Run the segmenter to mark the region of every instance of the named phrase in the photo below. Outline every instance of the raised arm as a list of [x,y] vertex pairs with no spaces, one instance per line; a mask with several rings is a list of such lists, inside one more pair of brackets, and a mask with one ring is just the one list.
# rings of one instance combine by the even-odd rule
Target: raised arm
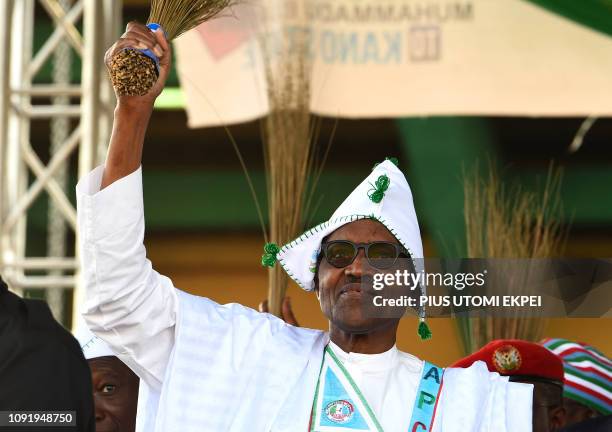
[[140,168],[144,141],[146,131],[155,100],[162,91],[170,69],[171,61],[171,50],[169,45],[161,31],[152,32],[142,24],[131,22],[122,36],[106,53],[104,61],[110,70],[111,59],[118,52],[129,47],[142,49],[149,48],[159,57],[159,77],[156,83],[146,96],[117,96],[117,106],[115,110],[113,129],[101,184],[102,189]]
[[97,168],[81,180],[77,186],[77,200],[81,274],[85,292],[85,301],[82,308],[83,316],[91,330],[107,342],[123,361],[127,364],[148,384],[157,389],[161,387],[168,360],[173,348],[178,307],[177,294],[170,280],[154,271],[144,248],[144,219],[140,165],[145,134],[155,99],[161,93],[170,65],[170,48],[161,32],[153,33],[141,24],[129,23],[125,34],[105,54],[107,66],[116,52],[129,47],[150,49],[160,56],[160,71],[157,83],[146,96],[138,97],[118,97],[110,146],[105,165]]
[[[152,39],[148,29],[136,24],[129,24],[127,33],[108,51],[107,62],[116,51],[128,47],[146,47],[161,54],[161,71],[157,83],[147,96],[140,97],[118,98],[112,137],[106,164],[95,169],[77,184],[78,231],[81,265],[81,278],[86,290],[82,313],[90,329],[107,343],[113,350],[154,392],[147,392],[151,398],[141,398],[139,404],[155,406],[166,377],[177,388],[192,386],[191,378],[196,377],[199,383],[211,383],[226,391],[220,396],[213,391],[219,405],[224,407],[236,400],[226,390],[248,395],[260,381],[252,379],[254,375],[282,361],[287,361],[292,372],[309,362],[311,352],[322,352],[324,338],[322,333],[293,327],[268,314],[262,314],[238,304],[220,305],[208,299],[191,295],[175,289],[170,279],[157,273],[147,258],[143,243],[145,231],[140,163],[146,129],[155,99],[161,91],[170,63],[170,51],[160,33]],[[293,381],[286,381],[287,374],[264,375],[274,381],[271,388],[293,389]],[[202,430],[229,430],[229,425],[220,428],[213,418],[214,427],[202,426]],[[263,426],[249,425],[252,430],[264,430]],[[171,430],[164,425],[157,425],[158,429]],[[318,372],[320,364],[317,360],[314,367]],[[269,422],[264,414],[260,421]]]

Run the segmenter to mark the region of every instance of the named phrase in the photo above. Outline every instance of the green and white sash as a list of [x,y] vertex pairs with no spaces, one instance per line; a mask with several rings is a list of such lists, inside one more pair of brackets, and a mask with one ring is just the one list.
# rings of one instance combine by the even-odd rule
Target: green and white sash
[[[353,431],[384,432],[383,428],[357,385],[349,373],[331,349],[327,345],[324,355],[314,398],[309,431],[314,432],[344,432]],[[443,370],[425,362],[423,373],[412,413],[409,432],[429,432],[435,410],[435,406],[440,392]]]

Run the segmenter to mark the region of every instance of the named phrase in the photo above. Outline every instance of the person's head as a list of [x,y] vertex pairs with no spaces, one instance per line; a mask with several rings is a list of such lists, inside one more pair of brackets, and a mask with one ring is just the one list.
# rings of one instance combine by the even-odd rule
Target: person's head
[[81,321],[77,327],[77,336],[91,373],[92,388],[95,413],[96,432],[135,432],[139,385],[139,378],[129,367],[120,360],[105,342],[90,331],[85,322]]
[[[392,315],[386,317],[383,310],[376,311],[371,307],[374,295],[380,295],[381,291],[374,291],[372,281],[374,273],[385,274],[394,272],[406,266],[408,255],[402,245],[384,225],[376,220],[366,218],[351,222],[338,228],[323,240],[314,278],[315,284],[314,290],[320,303],[322,311],[331,324],[348,333],[367,333],[382,327],[398,325],[399,317]],[[408,287],[404,287],[397,295],[410,295]],[[354,245],[368,245],[368,252],[363,248],[356,249]],[[387,291],[383,293],[387,299],[391,294]],[[382,269],[377,267],[377,263],[384,263]]]
[[593,347],[583,343],[578,343],[559,338],[547,338],[540,343],[562,360],[564,371],[564,382],[563,397],[566,414],[565,419],[565,427],[599,416],[612,414],[612,403],[609,397],[609,389],[612,383],[612,361],[604,354]]
[[534,385],[533,394],[533,432],[551,432],[557,430],[565,424],[565,410],[562,399],[563,387],[563,366],[561,360],[555,355],[538,344],[526,341],[509,339],[492,341],[476,352],[454,363],[451,367],[470,367],[476,360],[485,362],[489,371],[498,373],[504,376],[508,376],[510,381],[530,384]]
[[131,432],[135,431],[139,383],[138,377],[118,358],[114,356],[95,357],[88,360],[91,371],[96,423],[96,432]]
[[[373,298],[394,300],[403,295],[419,296],[422,286],[414,287],[404,281],[401,287],[387,283],[374,294],[372,280],[374,275],[401,272],[405,274],[423,271],[423,253],[419,227],[408,182],[397,166],[397,160],[391,158],[375,166],[372,171],[345,200],[327,221],[310,229],[294,240],[281,247],[271,244],[265,246],[261,264],[271,267],[277,260],[296,283],[306,291],[315,291],[323,312],[330,322],[330,326],[351,334],[368,333],[383,327],[395,327],[407,308],[401,304],[392,306],[388,303],[377,301]],[[419,335],[425,339],[431,336],[424,322],[424,309],[420,309]],[[378,259],[392,263],[384,266],[373,262]]]

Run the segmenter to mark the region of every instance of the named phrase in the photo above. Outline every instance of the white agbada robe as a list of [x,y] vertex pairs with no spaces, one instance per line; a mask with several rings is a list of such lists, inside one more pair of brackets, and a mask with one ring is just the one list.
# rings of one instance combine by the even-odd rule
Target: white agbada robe
[[[91,330],[110,345],[112,349],[141,379],[136,430],[149,432],[232,431],[307,431],[315,389],[328,336],[322,331],[294,327],[269,314],[262,314],[238,304],[220,305],[208,299],[188,294],[175,288],[170,279],[157,273],[147,258],[143,243],[145,226],[142,193],[141,168],[100,191],[103,167],[98,167],[78,183],[77,190],[79,234],[82,277],[86,292],[83,315]],[[531,431],[532,385],[507,382],[507,378],[488,372],[484,363],[478,362],[468,369],[447,369],[433,427],[433,432],[527,432]],[[372,355],[345,353],[337,346],[330,344],[365,396],[386,432],[407,431],[424,362],[395,348],[384,353]]]

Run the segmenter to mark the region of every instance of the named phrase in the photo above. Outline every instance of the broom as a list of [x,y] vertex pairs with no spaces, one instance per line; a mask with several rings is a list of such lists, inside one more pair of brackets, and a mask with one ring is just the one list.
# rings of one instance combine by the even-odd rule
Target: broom
[[[516,188],[508,188],[501,180],[494,166],[490,164],[488,177],[482,178],[477,166],[464,180],[464,210],[468,258],[510,258],[533,259],[551,257],[560,254],[564,247],[567,233],[559,221],[561,210],[560,186],[561,172],[550,167],[546,181],[541,194]],[[541,339],[547,320],[540,318],[522,318],[518,316],[502,317],[468,317],[458,316],[457,323],[466,354],[473,352],[494,339],[520,339],[536,341]],[[511,295],[528,295],[524,291],[526,274],[514,274],[513,267],[509,264],[508,271],[502,271],[494,281]]]
[[[268,197],[269,235],[262,264],[269,267],[268,304],[270,313],[280,316],[282,302],[288,286],[289,278],[282,268],[267,260],[278,247],[296,237],[302,231],[311,207],[315,187],[331,143],[331,137],[322,160],[318,160],[315,149],[320,124],[310,114],[311,84],[311,60],[308,54],[308,33],[304,31],[294,32],[292,38],[284,37],[280,40],[269,39],[265,23],[263,32],[259,36],[266,81],[269,112],[263,123],[264,155]],[[276,16],[274,6],[279,7],[280,2],[270,2],[267,16]],[[284,35],[292,25],[281,18],[280,27]],[[294,29],[307,29],[307,21],[303,18]]]
[[[147,23],[147,27],[152,30],[163,29],[167,39],[171,41],[185,32],[216,16],[224,9],[234,3],[233,0],[152,0],[150,13]],[[158,59],[154,53],[148,49],[144,50],[130,48],[121,51],[114,55],[111,61],[110,74],[112,83],[118,96],[142,96],[148,93],[157,80],[159,63]]]

